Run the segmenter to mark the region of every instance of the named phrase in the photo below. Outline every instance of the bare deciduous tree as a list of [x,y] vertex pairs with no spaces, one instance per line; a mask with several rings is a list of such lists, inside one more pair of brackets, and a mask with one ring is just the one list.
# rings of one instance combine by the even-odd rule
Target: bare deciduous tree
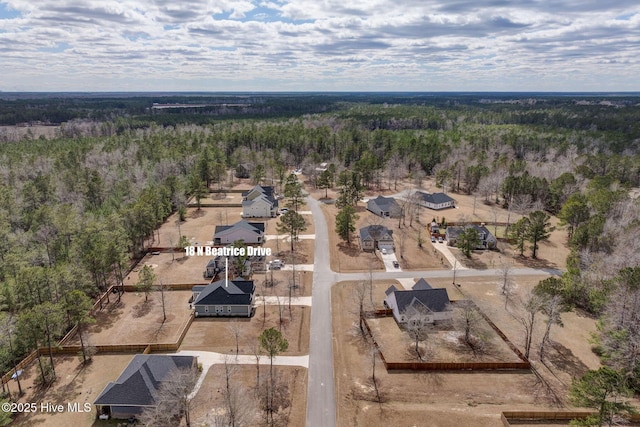
[[191,425],[190,413],[192,397],[191,394],[199,376],[198,370],[194,368],[176,369],[168,373],[166,377],[162,382],[155,397],[156,406],[145,408],[140,417],[141,424],[147,426],[158,426],[179,425],[183,416],[187,426]]
[[414,342],[413,351],[415,356],[419,361],[423,361],[426,355],[426,349],[424,353],[420,347],[420,343],[426,341],[429,335],[430,329],[426,321],[426,311],[416,307],[410,313],[405,313],[406,319],[405,329]]

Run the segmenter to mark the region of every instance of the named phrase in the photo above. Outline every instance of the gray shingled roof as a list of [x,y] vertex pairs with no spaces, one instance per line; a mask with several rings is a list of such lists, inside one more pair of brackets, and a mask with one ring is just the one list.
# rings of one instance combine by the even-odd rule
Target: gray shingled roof
[[362,228],[359,230],[361,240],[365,240],[370,238],[376,241],[382,236],[386,233],[392,235],[393,231],[381,225],[371,225]]
[[416,282],[412,288],[414,290],[422,290],[433,289],[431,285],[423,278],[421,278]]
[[397,291],[397,288],[393,285],[392,285],[385,291],[385,295],[390,295],[392,293]]
[[162,355],[136,355],[115,382],[110,382],[96,399],[93,404],[102,405],[129,406],[154,406],[156,394],[162,382],[172,370],[192,367],[194,356]]
[[437,289],[411,290],[396,291],[395,296],[398,309],[400,313],[404,312],[407,307],[416,299],[431,310],[435,312],[441,312],[445,310],[450,301],[449,300],[446,289],[442,288],[438,288]]
[[195,305],[247,305],[251,303],[251,297],[255,290],[254,281],[236,280],[226,282],[224,278],[206,286],[200,293],[197,298],[193,303]]
[[450,202],[455,200],[453,199],[444,193],[430,193],[420,192],[421,198],[428,203],[439,204]]
[[389,211],[394,208],[400,209],[399,205],[397,203],[394,198],[388,198],[380,195],[374,199],[368,200],[371,202],[375,203],[381,210],[385,211]]
[[214,236],[231,229],[244,229],[252,231],[256,233],[256,234],[263,233],[265,228],[265,224],[260,222],[249,222],[245,220],[242,220],[230,226],[229,225],[225,226],[221,225],[216,226]]

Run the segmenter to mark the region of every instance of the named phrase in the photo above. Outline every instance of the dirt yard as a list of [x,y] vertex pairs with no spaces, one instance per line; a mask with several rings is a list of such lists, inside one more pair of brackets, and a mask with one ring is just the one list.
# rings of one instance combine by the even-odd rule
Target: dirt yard
[[[538,360],[537,349],[545,324],[542,314],[538,319],[531,358],[533,364],[546,381],[542,383],[529,371],[491,373],[487,372],[467,373],[386,373],[380,360],[376,364],[376,376],[380,381],[383,404],[376,403],[371,380],[372,356],[358,333],[357,318],[348,307],[353,307],[352,282],[336,284],[332,290],[332,304],[334,340],[334,361],[339,425],[380,425],[381,421],[398,425],[435,426],[457,426],[461,425],[490,426],[500,425],[500,413],[505,410],[542,410],[555,407],[556,397],[567,406],[566,393],[572,377],[599,366],[599,360],[591,350],[588,337],[595,329],[595,320],[578,313],[566,313],[562,315],[564,327],[554,327],[551,332],[552,348],[548,349],[544,364]],[[504,308],[504,298],[500,293],[498,279],[459,279],[461,293],[453,288],[451,279],[428,279],[433,287],[447,287],[451,299],[471,298],[507,336],[519,349],[523,344],[521,326]],[[522,295],[546,276],[517,279],[515,291]],[[374,300],[383,299],[383,288],[391,283],[381,283],[374,288]],[[516,312],[515,304],[509,304],[510,312]]]
[[[177,341],[181,329],[186,323],[190,315],[188,300],[191,296],[191,291],[166,291],[165,296],[165,308],[167,315],[166,321],[162,324],[163,316],[160,292],[155,292],[150,295],[146,303],[144,293],[126,292],[122,295],[120,303],[116,304],[117,295],[112,295],[110,304],[97,313],[95,323],[88,328],[90,344],[97,345],[147,343],[164,343]],[[79,339],[75,337],[68,344],[79,344]]]
[[[428,327],[429,331],[425,340],[419,343],[419,347],[425,354],[422,361],[429,362],[517,362],[521,361],[502,339],[495,332],[486,321],[479,316],[474,317],[473,337],[481,337],[485,348],[475,355],[463,341],[464,331],[453,322]],[[368,319],[367,322],[387,362],[406,362],[419,361],[414,349],[414,341],[405,330],[399,328],[394,318],[390,316],[384,318]],[[460,307],[454,307],[454,318],[459,316]]]
[[[200,350],[236,354],[235,335],[231,332],[232,323],[241,326],[239,341],[239,354],[252,354],[258,344],[258,337],[264,329],[272,327],[278,328],[279,320],[278,307],[269,305],[266,308],[266,319],[263,323],[264,316],[263,306],[257,307],[255,315],[251,318],[226,319],[222,318],[199,318],[194,320],[181,345],[180,350]],[[289,310],[283,299],[283,320],[282,333],[289,343],[289,349],[282,355],[305,355],[309,353],[310,307],[300,306],[292,306],[292,319],[290,319]]]
[[[289,284],[293,285],[293,270],[270,270],[262,274],[256,274],[252,277],[256,285],[256,296],[257,298],[264,294],[267,296],[278,296],[288,298],[289,294]],[[297,297],[312,296],[313,274],[311,271],[304,271],[296,270],[295,275],[295,283],[296,287],[291,289],[293,297]],[[276,286],[266,286],[265,281],[273,281]]]
[[[93,402],[102,391],[109,381],[115,381],[133,357],[133,355],[96,355],[90,363],[82,368],[79,358],[71,356],[54,358],[58,380],[49,388],[45,390],[36,390],[32,384],[38,373],[37,363],[33,363],[24,372],[21,383],[26,393],[19,401],[29,403],[33,402],[37,403],[38,411],[33,414],[18,416],[12,425],[28,427],[39,425],[45,425],[49,427],[88,426],[93,424],[97,415]],[[79,403],[81,408],[85,402],[91,404],[90,412],[77,412],[47,413],[40,411],[40,403],[64,404],[65,410],[68,403]],[[10,384],[13,392],[17,392],[17,386],[13,380]]]
[[[275,366],[274,371],[274,376],[285,384],[288,398],[278,415],[279,425],[295,427],[304,425],[306,416],[307,369],[298,367]],[[224,365],[213,365],[209,370],[201,387],[193,401],[192,425],[196,426],[205,425],[217,425],[215,421],[216,415],[224,414],[226,410],[224,395],[224,384],[225,374]],[[264,424],[264,413],[260,411],[256,391],[256,367],[251,365],[237,365],[232,367],[232,385],[240,388],[242,407],[241,415],[246,423],[241,425],[259,426]],[[260,382],[267,381],[269,366],[261,365],[260,370]]]
[[191,245],[201,246],[212,245],[213,241],[213,236],[216,225],[232,225],[241,220],[242,208],[206,208],[204,207],[199,210],[196,208],[188,208],[187,217],[185,221],[180,223],[178,228],[178,214],[174,213],[163,223],[159,230],[154,233],[154,240],[148,244],[154,247],[165,247],[178,246],[180,234],[188,238]]
[[135,285],[138,281],[138,275],[141,268],[146,265],[151,266],[157,277],[158,284],[162,281],[165,285],[172,284],[205,284],[210,281],[202,276],[211,257],[201,256],[186,256],[184,252],[180,252],[176,251],[175,253],[161,253],[158,255],[147,254],[131,273],[124,280],[125,285]]

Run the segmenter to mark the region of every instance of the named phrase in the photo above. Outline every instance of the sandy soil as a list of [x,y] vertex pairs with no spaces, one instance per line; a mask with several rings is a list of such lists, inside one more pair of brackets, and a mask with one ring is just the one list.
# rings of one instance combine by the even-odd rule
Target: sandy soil
[[[255,315],[251,318],[224,319],[200,318],[194,320],[181,345],[180,350],[195,350],[210,351],[235,354],[235,337],[230,330],[230,324],[237,323],[242,327],[239,342],[239,354],[253,354],[255,347],[258,343],[258,337],[264,329],[272,327],[278,328],[280,318],[277,306],[266,306],[266,321],[263,322],[263,307],[257,307]],[[303,306],[292,306],[290,319],[289,310],[284,299],[283,302],[283,320],[282,333],[289,343],[289,349],[282,355],[308,355],[309,348],[310,308]]]
[[[93,402],[102,391],[109,381],[113,381],[117,378],[132,359],[133,355],[96,355],[90,363],[82,367],[78,358],[70,356],[54,358],[58,379],[51,387],[43,391],[33,387],[33,380],[38,374],[36,362],[24,371],[22,378],[22,386],[26,393],[19,402],[35,402],[38,406],[38,412],[33,414],[19,416],[13,425],[27,427],[43,425],[48,427],[91,426],[97,415]],[[90,412],[78,412],[74,413],[66,411],[57,414],[40,412],[40,403],[47,403],[62,404],[66,407],[67,403],[79,403],[82,407],[83,403],[92,403]],[[12,389],[18,389],[14,382],[10,382]]]
[[[537,401],[529,392],[535,376],[525,373],[502,373],[498,374],[484,373],[387,373],[379,359],[376,363],[376,377],[379,381],[384,403],[375,403],[375,396],[370,378],[372,371],[372,358],[356,331],[356,315],[347,314],[334,318],[334,363],[337,399],[338,425],[342,426],[387,424],[391,425],[450,426],[470,425],[479,426],[498,426],[501,407],[530,407]],[[333,313],[348,313],[349,295],[341,284],[333,287],[332,298]]]
[[[204,424],[209,425],[215,425],[214,420],[216,415],[225,413],[226,409],[224,398],[224,382],[225,374],[224,365],[214,365],[209,370],[201,387],[192,404],[192,425],[196,426]],[[295,427],[304,425],[306,416],[307,369],[299,367],[293,367],[275,366],[274,375],[286,384],[290,401],[286,408],[282,409],[279,415],[283,417],[281,421],[287,420],[282,425]],[[242,411],[252,413],[253,417],[246,425],[259,426],[264,424],[263,414],[257,406],[256,387],[256,367],[249,365],[238,365],[233,367],[232,384],[243,390]],[[268,378],[268,366],[262,365],[260,371],[261,383]]]
[[[160,293],[153,292],[146,303],[144,293],[126,292],[122,295],[120,303],[116,304],[117,295],[112,295],[110,305],[104,307],[96,316],[96,322],[89,327],[89,340],[92,345],[151,343],[176,342],[181,329],[190,316],[188,301],[191,296],[191,291],[167,291],[165,295],[165,307],[167,314],[167,320],[163,323],[162,306]],[[79,340],[76,336],[69,344],[79,344]]]
[[[456,326],[454,322],[429,327],[428,337],[418,345],[427,351],[423,361],[434,362],[520,362],[520,360],[508,346],[482,318],[478,318],[477,323],[473,323],[475,330],[481,332],[485,346],[483,353],[475,355],[469,349],[460,339],[464,334],[463,330]],[[414,341],[405,330],[399,328],[393,317],[366,320],[387,362],[409,362],[418,360],[414,350]],[[454,308],[454,319],[458,314],[459,308]]]
[[[583,373],[586,369],[599,367],[598,358],[592,353],[587,337],[595,328],[595,321],[578,313],[563,313],[564,328],[554,327],[551,333],[553,345],[543,363],[537,359],[537,350],[532,351],[532,361],[547,383],[541,383],[528,371],[493,373],[486,372],[470,373],[386,373],[380,360],[376,363],[376,377],[380,379],[384,404],[376,403],[371,381],[372,359],[363,342],[358,336],[356,316],[350,312],[353,302],[349,283],[339,283],[332,288],[334,343],[334,359],[339,425],[380,425],[381,421],[394,425],[439,426],[457,426],[461,425],[490,426],[500,425],[500,413],[505,410],[541,410],[554,407],[553,392],[566,404],[566,393],[572,377]],[[471,297],[516,346],[523,348],[521,325],[504,310],[504,297],[500,294],[498,279],[457,279],[465,296]],[[520,295],[546,276],[518,279],[516,289]],[[447,286],[451,299],[458,299],[461,294],[453,289],[449,279],[429,279],[434,287]],[[544,318],[540,315],[534,337],[534,349],[537,349],[544,325]],[[381,299],[385,284],[379,284],[374,291],[374,299]],[[510,310],[515,312],[515,306],[510,305]]]
[[155,247],[169,247],[178,245],[180,235],[186,236],[192,245],[212,245],[214,231],[216,225],[231,225],[241,220],[242,208],[202,208],[198,211],[197,208],[188,208],[187,217],[185,221],[180,223],[179,228],[177,223],[178,213],[171,215],[154,235],[154,241],[149,244]]
[[[256,298],[262,295],[271,296],[278,296],[287,298],[289,295],[289,284],[293,284],[293,271],[279,270],[270,270],[263,274],[256,274],[252,277],[256,284]],[[304,271],[296,270],[295,275],[295,283],[297,287],[291,289],[293,296],[312,296],[313,274],[311,271]],[[273,281],[277,284],[272,287],[263,287],[264,280]]]

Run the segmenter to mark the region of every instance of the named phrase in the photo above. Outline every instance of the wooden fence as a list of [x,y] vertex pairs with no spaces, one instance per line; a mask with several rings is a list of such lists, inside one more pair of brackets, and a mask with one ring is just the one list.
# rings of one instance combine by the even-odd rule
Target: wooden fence
[[531,366],[530,362],[522,354],[479,308],[474,304],[476,309],[498,334],[509,346],[512,351],[520,358],[521,362],[388,362],[375,339],[366,319],[373,318],[385,317],[391,314],[391,310],[378,310],[367,312],[364,319],[365,328],[372,338],[374,344],[378,350],[382,361],[388,371],[400,370],[423,371],[449,371],[472,370],[492,371],[509,370],[529,370]]
[[[206,203],[201,202],[200,205],[201,208],[242,208],[242,204],[240,203]],[[197,203],[192,202],[187,204],[187,207],[193,208],[194,207],[198,207]]]
[[[511,422],[515,422],[516,425],[527,421],[531,423],[554,422],[569,421],[575,419],[583,419],[591,415],[597,415],[597,412],[583,411],[503,411],[501,414],[501,419],[504,426],[508,427],[512,426]],[[640,422],[640,414],[636,414],[626,418],[635,425]]]

